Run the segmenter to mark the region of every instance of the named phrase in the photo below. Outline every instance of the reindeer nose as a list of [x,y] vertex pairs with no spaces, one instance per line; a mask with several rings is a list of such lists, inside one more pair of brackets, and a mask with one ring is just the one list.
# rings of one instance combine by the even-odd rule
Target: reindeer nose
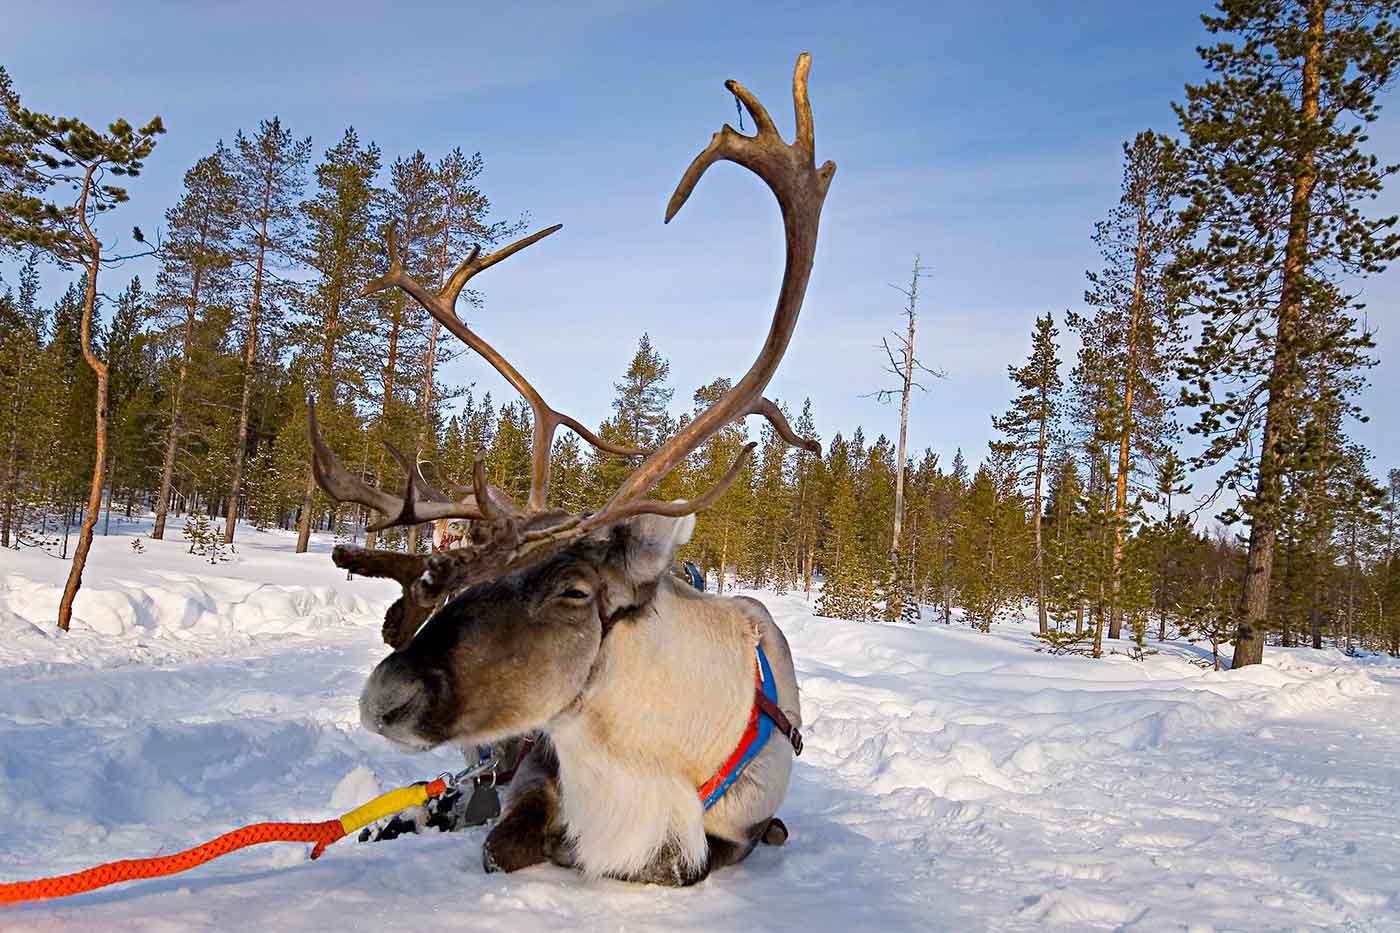
[[418,718],[428,705],[424,681],[401,654],[394,654],[385,659],[373,671],[360,699],[361,724],[370,731],[391,737],[405,739],[411,737]]

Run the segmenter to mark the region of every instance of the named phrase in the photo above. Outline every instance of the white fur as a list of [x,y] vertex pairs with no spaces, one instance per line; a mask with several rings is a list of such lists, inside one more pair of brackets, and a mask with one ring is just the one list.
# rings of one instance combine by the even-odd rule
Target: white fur
[[593,681],[579,703],[550,723],[548,729],[558,754],[562,812],[579,866],[590,876],[633,876],[649,865],[668,841],[674,841],[691,868],[703,867],[707,859],[706,831],[742,843],[752,825],[772,815],[786,793],[793,750],[777,732],[717,805],[706,814],[696,791],[735,749],[749,720],[755,683],[754,647],[761,638],[777,678],[781,706],[799,724],[795,678],[786,643],[761,605],[753,601],[698,594],[667,576],[661,579],[651,608],[640,618],[618,624],[603,645]]
[[695,788],[677,774],[638,760],[621,760],[593,742],[589,730],[563,726],[550,730],[560,761],[561,814],[580,869],[590,876],[631,877],[646,868],[669,839],[678,843],[684,862],[695,869],[704,864],[707,853],[702,809]]

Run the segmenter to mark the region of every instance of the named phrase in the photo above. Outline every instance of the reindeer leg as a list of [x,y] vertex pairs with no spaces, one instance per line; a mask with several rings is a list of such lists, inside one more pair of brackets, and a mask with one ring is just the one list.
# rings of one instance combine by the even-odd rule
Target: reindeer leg
[[511,784],[511,795],[500,818],[490,832],[483,846],[483,865],[486,872],[511,872],[548,861],[566,867],[573,867],[572,852],[564,836],[564,827],[560,816],[557,757],[547,740],[541,740],[522,764]]

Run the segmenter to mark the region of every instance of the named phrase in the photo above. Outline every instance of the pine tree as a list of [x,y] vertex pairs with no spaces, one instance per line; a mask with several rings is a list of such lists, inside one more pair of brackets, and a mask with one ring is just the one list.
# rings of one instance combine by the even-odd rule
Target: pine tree
[[[444,283],[453,270],[454,257],[462,255],[473,245],[480,245],[483,250],[523,229],[523,220],[495,221],[490,219],[492,204],[476,183],[484,169],[484,160],[480,152],[467,157],[460,147],[452,150],[437,163],[434,203],[439,212],[432,234],[439,285]],[[440,324],[434,319],[429,326],[424,356],[423,381],[419,399],[420,447],[436,426],[436,406],[441,398],[434,380],[443,358],[438,345]],[[460,299],[471,307],[481,307],[482,299],[476,291],[467,288]]]
[[1014,464],[1018,479],[1028,470],[1032,480],[1032,526],[1034,538],[1034,573],[1039,635],[1048,633],[1046,575],[1042,528],[1042,492],[1050,446],[1055,441],[1062,383],[1059,373],[1058,345],[1054,342],[1057,332],[1049,312],[1037,319],[1032,338],[1032,349],[1026,364],[1020,367],[1008,366],[1008,375],[1022,393],[1013,400],[1012,407],[1001,417],[993,417],[993,427],[1005,436],[1005,440],[992,444]]
[[[352,127],[314,169],[318,187],[313,197],[302,204],[307,234],[306,261],[318,274],[309,303],[309,313],[302,326],[303,344],[309,367],[306,379],[313,386],[332,437],[338,425],[358,423],[354,407],[369,396],[365,375],[374,367],[374,311],[370,301],[357,296],[374,271],[380,247],[374,236],[382,192],[373,184],[381,166],[379,150],[373,143],[363,146]],[[305,474],[296,552],[306,552],[309,541],[316,484],[308,464]]]
[[1223,472],[1220,484],[1240,491],[1250,533],[1233,667],[1261,662],[1285,474],[1297,456],[1298,397],[1315,338],[1301,325],[1309,298],[1342,276],[1353,279],[1378,270],[1400,250],[1400,238],[1386,231],[1395,219],[1373,220],[1358,207],[1380,190],[1385,170],[1360,148],[1378,112],[1377,94],[1389,81],[1400,58],[1399,4],[1391,0],[1229,0],[1218,15],[1203,17],[1207,30],[1229,38],[1199,51],[1215,79],[1186,88],[1186,102],[1175,108],[1188,143],[1192,201],[1185,218],[1196,229],[1206,230],[1199,247],[1184,251],[1180,265],[1201,310],[1200,337],[1181,370],[1188,387],[1182,401],[1201,410],[1192,430],[1209,439],[1201,464],[1233,460]]
[[297,141],[276,117],[261,122],[255,135],[237,133],[227,166],[234,181],[235,216],[238,227],[238,259],[243,268],[251,267],[252,275],[244,325],[242,389],[236,441],[234,445],[224,535],[225,544],[233,541],[239,509],[244,464],[249,451],[249,433],[252,397],[257,375],[263,320],[274,281],[268,273],[294,257],[300,233],[300,215],[297,208],[311,151],[310,137]]
[[234,180],[225,167],[230,154],[220,145],[213,154],[198,161],[184,176],[184,192],[178,204],[166,213],[166,235],[161,254],[162,266],[159,282],[158,311],[173,312],[179,323],[172,328],[176,333],[178,366],[170,399],[170,419],[166,434],[160,484],[157,494],[152,539],[163,539],[176,460],[185,427],[187,390],[196,349],[196,327],[213,296],[228,288],[227,276],[233,261],[232,240],[235,221]]
[[[723,593],[729,566],[744,563],[748,539],[745,531],[752,516],[753,504],[752,483],[753,469],[751,461],[747,474],[740,477],[719,501],[699,518],[689,550],[703,571],[715,570],[717,577],[716,591]],[[741,421],[726,426],[709,439],[697,452],[682,479],[686,493],[713,488],[730,468],[747,442],[747,428]],[[702,412],[732,388],[728,379],[721,378],[697,390],[693,395],[694,413]],[[594,457],[590,485],[597,489],[599,471],[595,465],[606,462]],[[606,487],[610,492],[616,485]]]
[[[377,295],[376,341],[383,360],[379,370],[379,405],[377,432],[381,438],[393,440],[401,449],[416,449],[420,456],[436,460],[436,432],[411,423],[408,410],[397,395],[410,384],[424,351],[417,340],[421,315],[410,312],[405,294],[397,288]],[[434,167],[420,149],[408,158],[396,159],[390,167],[390,186],[387,193],[386,212],[396,223],[398,253],[407,271],[421,280],[429,280],[437,266],[434,234],[440,210],[441,190]],[[374,473],[382,477],[386,466],[383,446],[377,444],[374,456]],[[416,550],[418,527],[410,529],[410,550]],[[375,547],[376,534],[367,532],[366,547]],[[387,258],[380,256],[381,267]]]
[[[803,592],[810,599],[814,573],[817,544],[820,531],[820,517],[825,484],[824,464],[820,456],[799,448],[795,451],[794,480],[796,489],[793,493],[796,559],[801,568]],[[804,399],[803,409],[795,428],[799,436],[819,441],[811,408],[811,399]]]
[[[94,464],[83,521],[59,608],[58,626],[67,631],[91,543],[105,481],[107,432],[108,368],[94,353],[93,329],[98,290],[98,278],[104,259],[104,245],[91,226],[98,218],[129,198],[124,188],[105,181],[108,176],[120,178],[138,175],[164,129],[159,116],[138,129],[121,118],[112,123],[104,134],[75,118],[57,118],[23,109],[7,88],[7,114],[19,144],[5,143],[7,168],[19,179],[18,189],[7,190],[0,214],[0,237],[12,246],[24,245],[46,251],[60,263],[84,267],[86,273],[80,325],[80,346],[84,359],[95,375]],[[78,192],[73,204],[55,204],[32,192],[63,184]],[[137,241],[143,240],[139,230],[132,230]]]
[[[18,294],[5,293],[0,315],[0,398],[4,398],[4,493],[3,511],[0,515],[0,547],[19,547],[20,531],[24,524],[24,490],[34,482],[25,475],[34,473],[33,467],[44,445],[45,434],[38,426],[48,384],[48,376],[39,369],[45,334],[45,314],[37,301],[39,284],[37,252],[31,252],[20,273]],[[0,91],[4,91],[4,72],[0,68]]]
[[1071,322],[1085,346],[1084,359],[1093,358],[1092,375],[1103,382],[1101,392],[1112,401],[1104,416],[1107,442],[1115,449],[1112,553],[1110,567],[1109,638],[1119,639],[1123,608],[1120,604],[1125,546],[1127,540],[1130,479],[1143,462],[1156,459],[1170,442],[1174,426],[1166,389],[1180,341],[1180,304],[1176,279],[1165,274],[1180,248],[1185,230],[1176,213],[1183,193],[1183,165],[1173,141],[1149,131],[1138,134],[1131,144],[1125,144],[1121,200],[1095,228],[1093,238],[1105,262],[1101,271],[1088,273],[1087,303],[1095,309],[1091,318],[1071,314]]

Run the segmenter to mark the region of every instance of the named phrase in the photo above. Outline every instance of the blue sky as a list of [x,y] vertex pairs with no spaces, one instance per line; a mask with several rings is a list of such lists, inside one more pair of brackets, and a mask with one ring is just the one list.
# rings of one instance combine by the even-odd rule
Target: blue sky
[[[532,378],[551,403],[590,422],[600,420],[643,329],[671,361],[676,410],[688,408],[694,386],[746,370],[765,333],[782,265],[781,225],[771,198],[756,179],[728,163],[711,170],[675,222],[662,226],[663,208],[682,170],[735,109],[723,79],[736,76],[760,96],[786,133],[792,125],[789,85],[795,55],[810,49],[818,160],[835,160],[839,169],[825,207],[816,268],[793,345],[769,392],[797,408],[810,395],[824,439],[861,423],[870,437],[897,432],[897,409],[861,396],[887,383],[879,338],[900,323],[901,298],[887,284],[907,281],[915,252],[933,273],[921,286],[920,356],[948,374],[913,402],[911,446],[934,448],[946,463],[960,445],[976,462],[1011,394],[1005,366],[1024,357],[1034,316],[1083,306],[1084,271],[1098,260],[1088,234],[1118,196],[1121,142],[1143,128],[1175,129],[1170,103],[1199,72],[1202,2],[767,3],[747,5],[647,2],[515,3],[504,9],[454,3],[31,3],[9,0],[0,53],[28,107],[101,121],[162,115],[169,130],[110,230],[157,229],[187,167],[217,142],[274,114],[323,152],[350,124],[392,158],[420,148],[434,159],[457,144],[486,158],[485,188],[503,214],[530,213],[534,227],[563,222],[565,230],[476,280],[488,303],[473,323]],[[1400,462],[1389,399],[1400,386],[1400,361],[1389,360],[1397,272],[1366,285],[1382,356],[1365,403],[1376,417],[1355,434],[1376,451],[1379,470]],[[1381,157],[1400,162],[1400,109],[1391,105],[1374,135]],[[472,357],[448,374],[506,397],[504,384]],[[154,269],[132,264],[105,282],[110,295],[132,271],[154,278]]]

